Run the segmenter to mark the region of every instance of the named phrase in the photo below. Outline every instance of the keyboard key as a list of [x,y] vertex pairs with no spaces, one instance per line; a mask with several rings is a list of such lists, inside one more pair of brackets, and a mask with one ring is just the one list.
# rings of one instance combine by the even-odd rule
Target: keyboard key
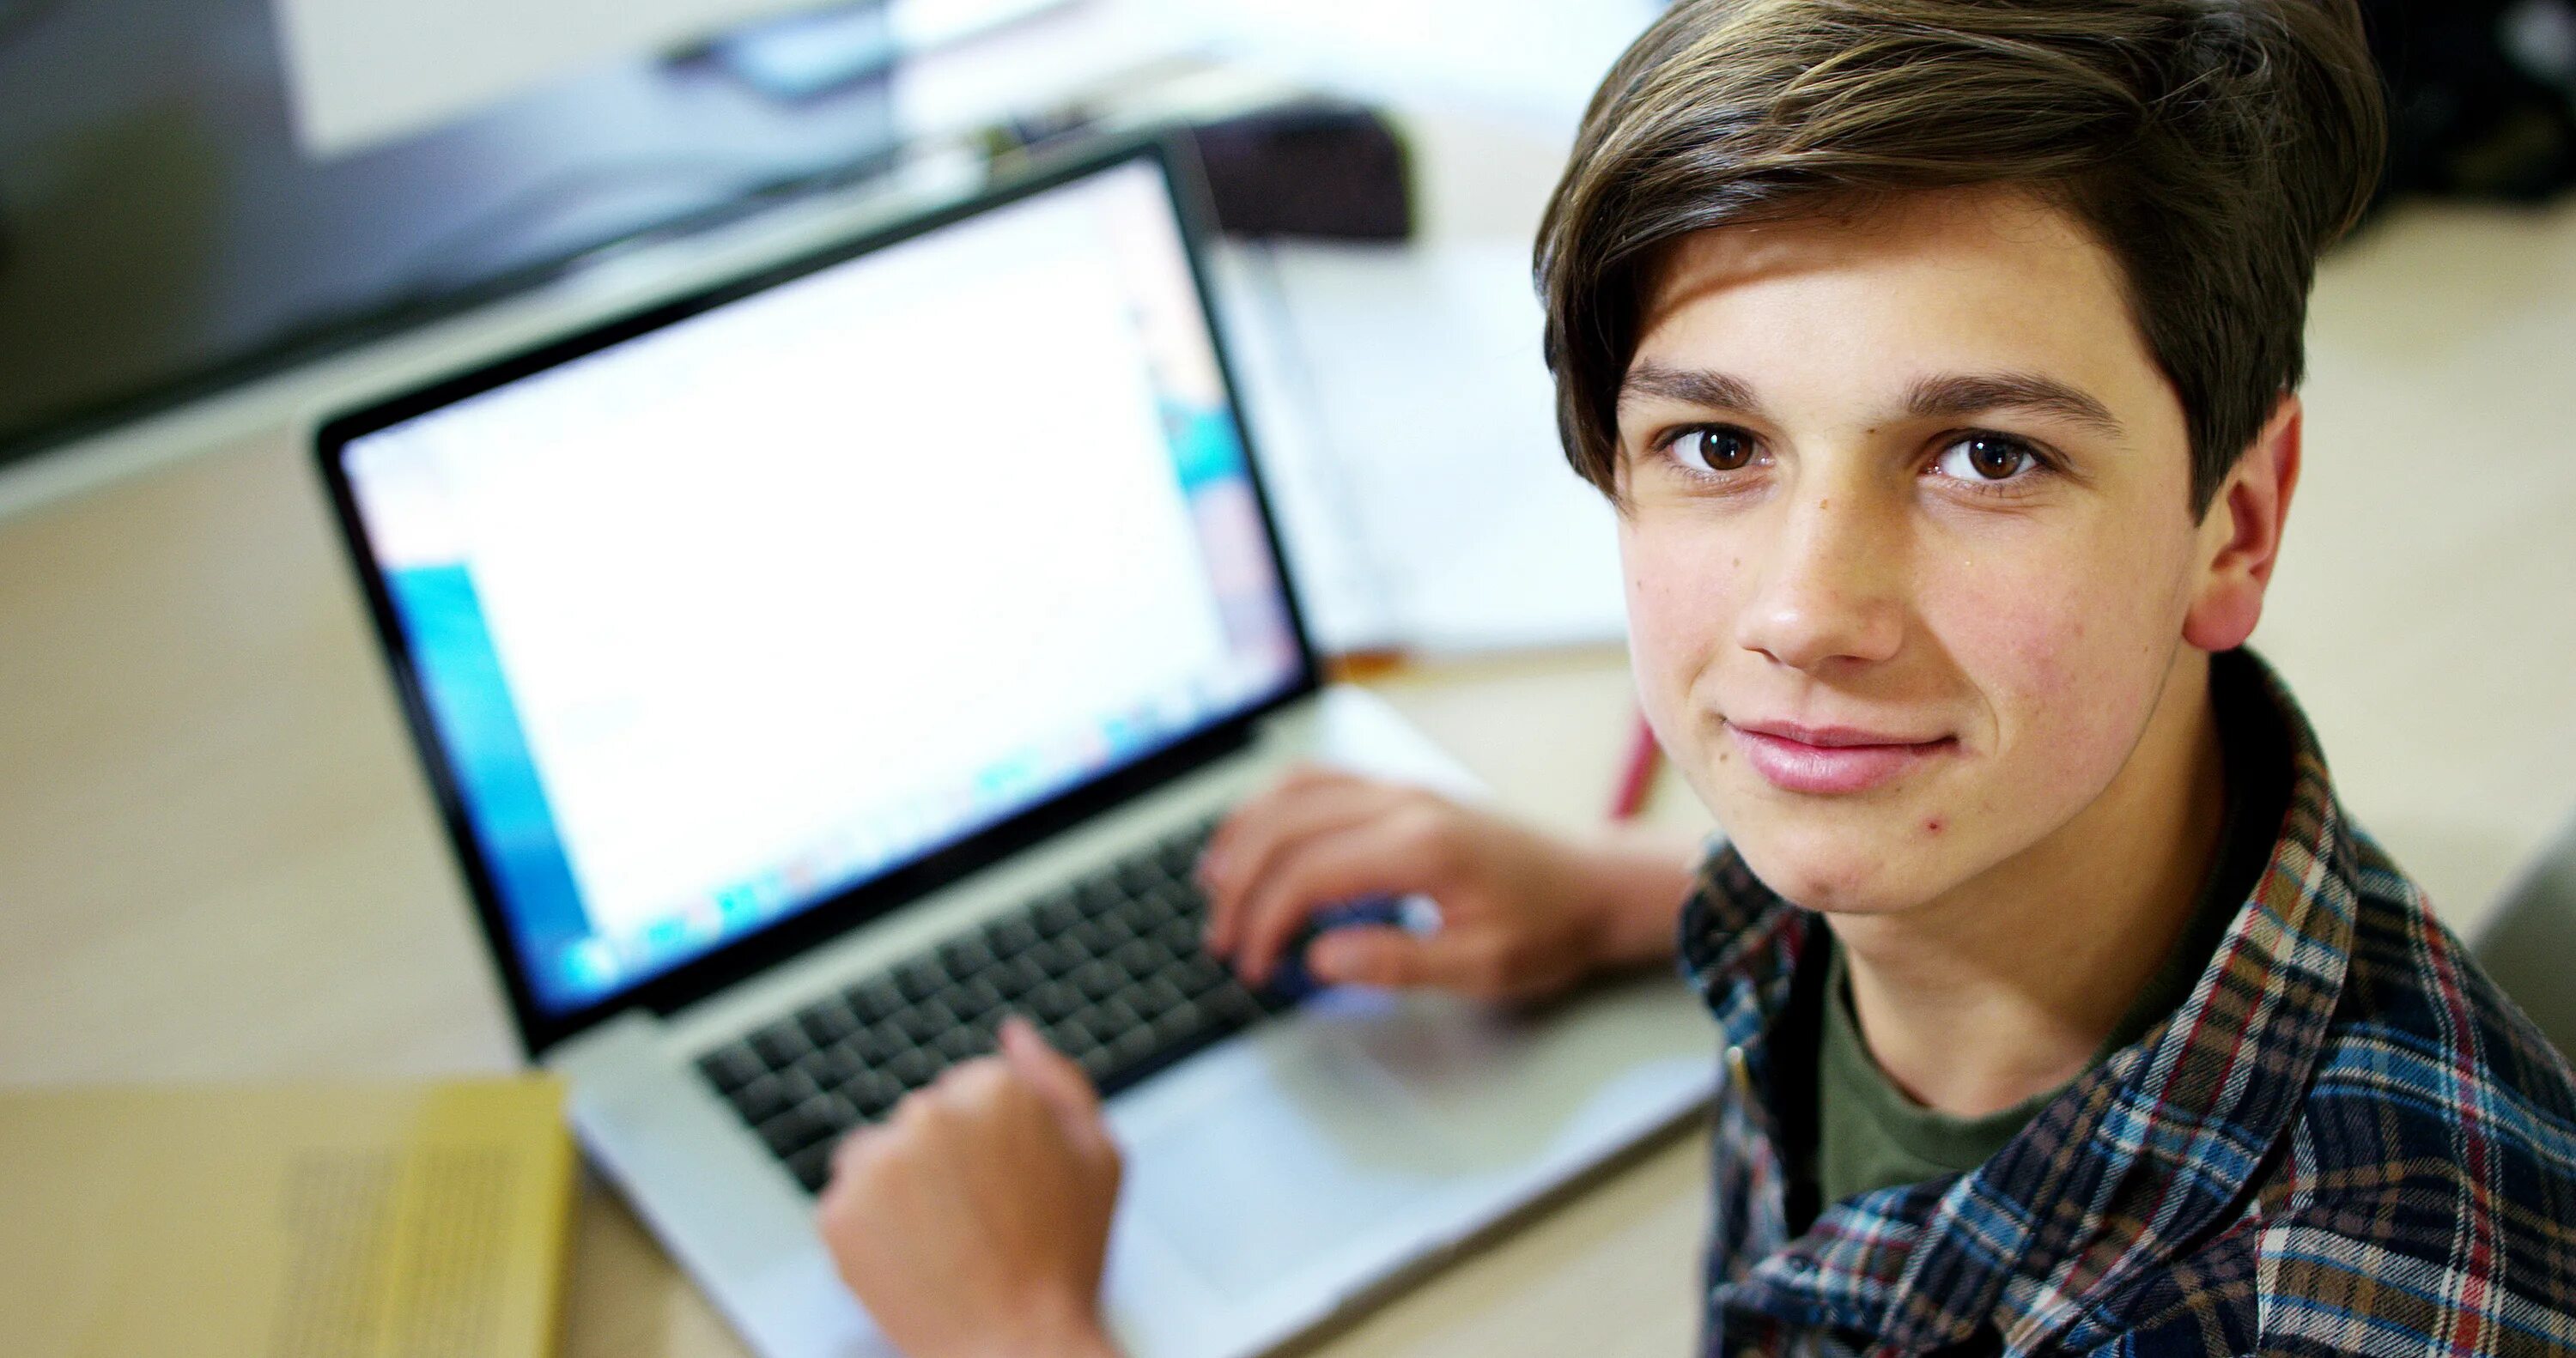
[[836,1045],[817,1052],[800,1063],[796,1068],[810,1076],[818,1085],[827,1090],[835,1089],[853,1079],[866,1065],[850,1046]]
[[1024,955],[1002,960],[981,975],[992,983],[1013,1004],[1024,1003],[1036,990],[1053,981],[1055,972],[1041,966],[1031,956]]
[[1185,1003],[1157,1014],[1151,1021],[1157,1045],[1167,1047],[1176,1046],[1191,1036],[1210,1027],[1210,1016],[1193,1004]]
[[822,1092],[822,1086],[807,1073],[797,1067],[791,1067],[777,1075],[784,1098],[791,1104],[800,1104]]
[[1168,950],[1177,956],[1189,956],[1199,952],[1202,946],[1203,924],[1199,919],[1184,915],[1167,919],[1157,926],[1154,937]]
[[1156,1044],[1150,1027],[1128,1027],[1112,1044],[1113,1066],[1129,1066],[1139,1063],[1152,1053]]
[[828,1185],[833,1155],[838,1143],[828,1141],[815,1144],[787,1158],[786,1165],[790,1172],[808,1192],[819,1196]]
[[903,1007],[904,1001],[887,980],[876,979],[845,992],[844,1003],[865,1025],[879,1023],[892,1016]]
[[959,1026],[948,1029],[932,1041],[931,1049],[945,1067],[989,1052],[993,1049],[986,1035],[970,1026]]
[[699,1069],[719,1091],[729,1095],[768,1071],[768,1067],[746,1045],[734,1044],[716,1050],[700,1059]]
[[1058,981],[1050,981],[1034,989],[1027,998],[1031,1016],[1042,1024],[1058,1021],[1068,1016],[1083,1004],[1083,996],[1072,986]]
[[989,946],[978,936],[970,935],[942,946],[937,954],[941,967],[952,977],[969,976],[990,965],[994,959]]
[[1078,1057],[1079,1052],[1101,1045],[1101,1035],[1089,1027],[1082,1014],[1069,1014],[1046,1025],[1042,1034],[1050,1045],[1066,1055]]
[[1134,989],[1128,997],[1142,1013],[1150,1019],[1189,1007],[1189,998],[1167,975],[1155,975]]
[[851,1038],[844,1046],[854,1054],[862,1068],[881,1069],[890,1063],[898,1052],[913,1045],[890,1027],[878,1027],[863,1030]]
[[959,1017],[938,999],[926,999],[896,1016],[896,1030],[916,1045],[928,1044],[959,1024]]
[[917,1047],[899,1052],[887,1068],[895,1079],[908,1089],[925,1084],[936,1074],[940,1066],[933,1054]]
[[816,1048],[827,1047],[847,1037],[860,1026],[859,1019],[834,998],[798,1014],[799,1025]]
[[859,1075],[842,1088],[841,1092],[850,1102],[862,1121],[880,1120],[907,1091],[905,1086],[890,1075],[870,1070]]
[[1009,1002],[1003,991],[980,973],[950,990],[947,999],[954,1011],[968,1024],[982,1024],[988,1019],[996,1019]]
[[746,1122],[756,1125],[786,1110],[790,1105],[783,1079],[773,1074],[762,1076],[732,1094],[730,1100]]
[[1129,977],[1138,980],[1151,976],[1172,961],[1170,954],[1147,940],[1135,939],[1121,946],[1110,961]]
[[1081,918],[1081,911],[1070,893],[1060,893],[1041,899],[1032,909],[1030,914],[1033,925],[1040,934],[1059,934]]
[[891,978],[895,989],[906,1001],[917,1004],[930,998],[938,989],[943,979],[934,965],[925,958],[906,963],[896,969]]
[[1122,994],[1114,994],[1095,1005],[1092,1011],[1098,1017],[1090,1022],[1095,1032],[1107,1037],[1114,1037],[1144,1026],[1145,1021],[1132,1005],[1128,1003]]
[[1214,991],[1234,984],[1234,979],[1224,965],[1203,954],[1186,955],[1166,975],[1170,981],[1194,998],[1202,997]]
[[793,1024],[771,1025],[752,1034],[748,1043],[764,1063],[774,1070],[786,1068],[812,1049],[810,1040]]
[[1131,934],[1148,931],[1163,922],[1174,912],[1174,889],[1168,886],[1133,897],[1122,903],[1111,915],[1118,928]]
[[1070,980],[1071,984],[1086,997],[1096,1001],[1114,994],[1123,987],[1126,978],[1116,968],[1105,962],[1094,961],[1085,964],[1075,971]]
[[1189,881],[1212,819],[1012,912],[699,1059],[700,1071],[810,1192],[828,1182],[830,1150],[852,1124],[888,1117],[908,1091],[925,1086],[948,1066],[992,1051],[997,1023],[1009,1012],[1027,1016],[1106,1091],[1124,1088],[1292,1003],[1281,996],[1252,994],[1199,948],[1206,903]]
[[1064,933],[1063,941],[1079,951],[1082,956],[1097,958],[1123,940],[1122,936],[1111,929],[1102,918],[1089,918],[1078,923]]
[[828,1138],[834,1130],[828,1121],[808,1113],[802,1105],[777,1115],[760,1124],[757,1132],[776,1156],[785,1159]]

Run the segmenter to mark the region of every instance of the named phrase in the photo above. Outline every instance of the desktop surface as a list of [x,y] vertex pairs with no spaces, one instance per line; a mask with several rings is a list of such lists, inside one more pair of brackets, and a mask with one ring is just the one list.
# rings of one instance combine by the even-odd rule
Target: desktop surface
[[[282,433],[223,450],[0,531],[0,613],[44,661],[43,698],[0,721],[15,788],[41,766],[40,805],[0,818],[0,856],[26,896],[1,919],[0,1080],[11,1083],[439,1074],[512,1068],[517,1044],[432,809],[299,453]],[[1704,1138],[1667,1140],[1311,1349],[1320,1354],[1675,1354],[1687,1348],[1704,1187]],[[1630,729],[1629,679],[1616,652],[1591,651],[1389,676],[1375,687],[1527,813],[1572,829],[1596,816]],[[578,1214],[568,1298],[567,1356],[650,1353],[686,1358],[744,1353],[736,1338],[611,1190],[591,1181]],[[1668,786],[1657,809],[1691,825],[1687,792]],[[58,811],[89,827],[66,837],[38,829]],[[35,678],[12,647],[11,680]]]

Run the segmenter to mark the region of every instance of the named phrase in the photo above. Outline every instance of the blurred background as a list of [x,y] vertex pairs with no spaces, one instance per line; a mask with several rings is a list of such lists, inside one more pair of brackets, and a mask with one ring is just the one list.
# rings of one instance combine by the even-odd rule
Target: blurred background
[[[947,140],[1070,135],[1107,120],[1210,117],[1292,97],[1295,86],[1374,108],[1448,101],[1508,115],[1537,143],[1560,140],[1601,68],[1656,7],[1648,0],[1579,5],[1251,0],[881,0],[827,7],[791,0],[654,0],[630,5],[486,0],[0,0],[0,435],[0,463],[258,374],[536,285],[617,246],[690,232],[883,176],[898,160]],[[2576,20],[2564,0],[2446,4],[2369,0],[2400,114],[2388,193],[2538,202],[2576,175]],[[1355,183],[1357,217],[1243,218],[1230,226],[1327,234],[1405,234],[1404,180]],[[1517,169],[1524,198],[1552,159],[1536,146]],[[1330,193],[1329,176],[1299,175],[1273,192]],[[1308,168],[1328,169],[1335,146],[1307,147]],[[1500,232],[1525,226],[1503,210],[1481,224]],[[1344,144],[1354,178],[1374,168]]]
[[[1350,3],[1138,3],[1134,0],[884,0],[825,8],[783,0],[659,0],[633,5],[401,0],[8,0],[0,6],[0,395],[0,459],[540,283],[615,247],[689,232],[881,178],[900,161],[948,144],[1072,135],[1107,122],[1219,116],[1283,97],[1289,84],[1361,94],[1439,89],[1515,110],[1535,132],[1561,131],[1604,63],[1644,19],[1637,0],[1514,16],[1454,2],[1401,13]],[[1402,212],[1404,183],[1372,183],[1379,213]]]

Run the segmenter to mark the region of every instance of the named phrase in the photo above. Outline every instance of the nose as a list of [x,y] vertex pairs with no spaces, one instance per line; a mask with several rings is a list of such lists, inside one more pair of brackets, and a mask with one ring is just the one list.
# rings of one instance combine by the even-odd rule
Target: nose
[[1887,661],[1896,655],[1904,636],[1904,610],[1899,583],[1904,530],[1899,517],[1871,513],[1863,491],[1842,487],[1788,497],[1780,512],[1785,515],[1747,607],[1738,615],[1737,643],[1789,668],[1808,673],[1839,663],[1862,664]]

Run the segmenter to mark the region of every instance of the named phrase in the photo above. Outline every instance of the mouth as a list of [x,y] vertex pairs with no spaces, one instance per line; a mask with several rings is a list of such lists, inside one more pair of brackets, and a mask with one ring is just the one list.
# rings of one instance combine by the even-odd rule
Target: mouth
[[1805,727],[1787,723],[1740,723],[1728,720],[1724,727],[1750,766],[1768,782],[1784,791],[1816,795],[1838,795],[1862,792],[1888,784],[1955,748],[1956,737],[1916,738],[1849,727]]

